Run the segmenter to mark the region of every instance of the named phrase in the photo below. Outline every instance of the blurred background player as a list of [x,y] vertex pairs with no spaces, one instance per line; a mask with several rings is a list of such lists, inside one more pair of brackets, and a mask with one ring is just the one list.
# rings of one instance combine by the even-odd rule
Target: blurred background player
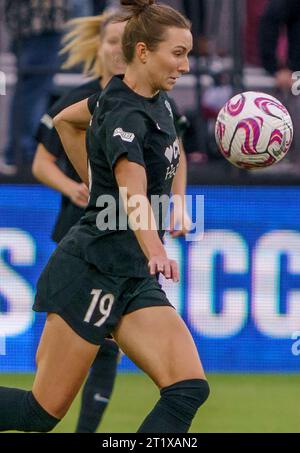
[[11,48],[16,58],[17,70],[17,81],[9,112],[9,126],[7,142],[4,150],[4,154],[0,161],[0,173],[11,175],[17,173],[16,151],[20,149],[19,157],[23,163],[32,161],[36,147],[36,143],[34,137],[41,117],[47,108],[53,86],[53,77],[59,67],[59,58],[58,54],[62,32],[65,22],[70,16],[70,2],[63,0],[5,0],[5,15],[6,25],[11,37]]
[[[299,96],[295,95],[292,89],[293,85],[299,78],[293,78],[293,73],[300,70],[300,2],[296,0],[270,0],[266,5],[259,23],[259,46],[262,65],[267,72],[274,77],[275,87],[276,90],[275,95],[288,109],[295,122],[299,121],[300,113]],[[280,164],[282,169],[299,174],[300,166],[300,156],[299,152],[300,136],[299,128],[294,128],[294,138],[291,150],[286,159]],[[279,171],[276,165],[271,171]]]
[[[78,65],[83,65],[84,74],[92,77],[92,80],[67,93],[57,102],[52,107],[42,118],[36,137],[39,143],[32,167],[34,176],[42,183],[62,193],[61,208],[51,237],[57,244],[69,230],[83,215],[88,202],[89,192],[87,187],[81,181],[65,153],[58,135],[53,125],[52,118],[68,106],[97,93],[94,98],[96,102],[101,92],[113,75],[124,73],[125,69],[122,53],[122,35],[126,23],[114,23],[119,14],[108,14],[100,16],[79,18],[69,22],[69,32],[64,38],[65,46],[61,52],[69,56],[63,66],[68,69]],[[115,379],[119,352],[116,342],[107,340],[95,360],[83,390],[81,410],[76,432],[95,432],[111,396]],[[181,164],[173,185],[173,193],[184,197],[186,188],[186,163],[185,154],[182,147]],[[187,233],[190,220],[188,214],[184,214],[184,219],[175,218],[176,208],[171,213],[170,233],[174,237]],[[186,119],[178,113],[176,106],[170,99],[174,116],[176,129],[179,137],[183,135],[186,125]]]
[[[293,82],[292,75],[294,71],[298,71],[300,67],[300,2],[297,0],[270,0],[267,4],[264,12],[260,20],[259,35],[259,39],[261,58],[262,64],[266,71],[275,77],[277,87],[282,90],[290,92]],[[284,32],[287,37],[288,52],[285,61],[280,61],[278,54],[278,43]]]

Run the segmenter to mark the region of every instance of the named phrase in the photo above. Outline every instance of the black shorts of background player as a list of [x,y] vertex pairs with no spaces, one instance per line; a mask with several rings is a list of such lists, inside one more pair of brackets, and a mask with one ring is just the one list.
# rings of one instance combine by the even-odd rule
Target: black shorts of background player
[[[162,196],[170,193],[173,178],[179,163],[179,146],[165,91],[172,89],[177,79],[189,69],[188,54],[192,48],[192,38],[188,21],[172,8],[154,4],[153,0],[123,0],[129,11],[122,46],[127,65],[125,77],[113,77],[101,95],[86,136],[81,121],[89,115],[87,101],[82,101],[64,110],[54,120],[65,150],[81,178],[90,188],[89,204],[83,217],[63,239],[49,261],[39,280],[34,309],[49,312],[37,354],[37,372],[31,393],[16,389],[0,388],[0,429],[50,431],[66,413],[106,336],[112,334],[123,351],[152,378],[160,390],[161,398],[139,428],[139,432],[187,432],[198,409],[208,397],[209,389],[195,344],[186,326],[171,305],[155,277],[157,271],[176,282],[179,278],[177,263],[167,257],[162,241],[164,232],[160,223],[155,219],[150,202],[152,195]],[[145,228],[138,224],[132,205],[132,197],[136,197],[145,207],[147,214],[147,224]],[[101,195],[111,202],[106,213],[99,199]],[[127,213],[127,227],[120,223],[122,210]],[[112,207],[114,216],[106,222]],[[87,172],[86,163],[87,155],[89,162]],[[87,154],[83,153],[87,142]]]

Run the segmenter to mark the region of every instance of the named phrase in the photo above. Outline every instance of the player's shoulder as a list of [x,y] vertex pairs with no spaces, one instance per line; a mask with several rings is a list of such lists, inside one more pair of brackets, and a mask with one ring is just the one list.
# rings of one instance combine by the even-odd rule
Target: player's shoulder
[[101,89],[99,82],[99,79],[94,79],[70,90],[66,93],[51,107],[47,113],[52,118],[60,112],[71,105],[76,103],[84,99],[88,98],[92,95],[98,92],[100,95]]
[[[104,89],[100,97],[99,102],[99,106],[103,105],[107,108],[108,104],[114,109],[120,107],[122,111],[139,112],[147,111],[147,104],[152,102],[152,98],[148,98],[144,97],[133,90],[125,83],[123,81],[123,76],[114,76]],[[153,99],[154,103],[157,97],[157,96]]]
[[105,122],[106,123],[111,123],[123,121],[128,122],[136,122],[137,125],[140,122],[144,122],[145,112],[141,97],[137,95],[124,84],[120,76],[115,76],[108,84],[101,94],[97,101],[97,103],[93,119],[96,118],[98,124]]
[[121,105],[125,108],[133,108],[138,106],[138,102],[137,96],[135,96],[133,91],[124,83],[121,76],[114,76],[107,85],[101,94],[99,101],[99,104],[111,105],[112,109],[117,105]]
[[[147,117],[140,109],[129,102],[128,103],[115,99],[107,109],[107,105],[102,111],[99,104],[99,112],[95,111],[93,117],[91,126],[95,132],[98,130],[100,134],[104,131],[108,132],[113,130],[115,135],[119,135],[121,133],[126,135],[127,133],[131,136],[145,137],[147,130]],[[98,103],[101,104],[101,99]]]

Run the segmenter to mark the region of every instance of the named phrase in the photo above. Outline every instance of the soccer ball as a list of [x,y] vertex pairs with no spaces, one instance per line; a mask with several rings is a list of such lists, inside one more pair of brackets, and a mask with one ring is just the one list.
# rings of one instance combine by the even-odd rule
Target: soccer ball
[[217,144],[222,155],[234,165],[240,168],[251,169],[266,167],[278,162],[285,156],[289,149],[293,138],[293,126],[291,118],[287,110],[282,103],[272,96],[264,93],[249,91],[236,95],[227,102],[221,110],[218,115],[215,128],[215,135]]

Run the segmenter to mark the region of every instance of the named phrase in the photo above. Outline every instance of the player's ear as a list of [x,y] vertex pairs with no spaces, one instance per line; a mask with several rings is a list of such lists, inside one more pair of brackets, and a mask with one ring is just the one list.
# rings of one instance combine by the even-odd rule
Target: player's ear
[[136,54],[141,63],[145,64],[147,61],[149,52],[147,47],[145,43],[141,42],[138,42],[136,45]]

